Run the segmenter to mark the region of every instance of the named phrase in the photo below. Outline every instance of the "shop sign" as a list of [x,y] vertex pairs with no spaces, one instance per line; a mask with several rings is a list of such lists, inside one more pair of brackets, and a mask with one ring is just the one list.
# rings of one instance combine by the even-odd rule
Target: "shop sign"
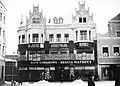
[[75,65],[87,65],[94,64],[94,61],[92,60],[60,60],[62,61],[54,60],[45,60],[47,61],[43,60],[45,61],[24,61],[18,62],[19,67],[23,67],[30,66],[28,67],[37,66],[38,67],[48,65],[72,65],[70,64]]
[[81,47],[93,47],[93,43],[85,42],[80,42],[75,44],[76,48]]
[[66,43],[62,44],[50,44],[50,47],[53,48],[59,48],[59,47],[63,48],[67,48],[68,46],[68,44],[64,44]]
[[44,44],[36,43],[30,43],[32,44],[28,44],[28,48],[44,48]]

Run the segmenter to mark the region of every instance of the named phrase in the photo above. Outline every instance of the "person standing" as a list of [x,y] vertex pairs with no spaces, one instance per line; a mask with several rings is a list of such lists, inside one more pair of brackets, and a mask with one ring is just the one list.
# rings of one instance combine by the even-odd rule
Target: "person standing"
[[94,78],[93,74],[89,74],[88,79],[88,86],[95,86],[94,79]]

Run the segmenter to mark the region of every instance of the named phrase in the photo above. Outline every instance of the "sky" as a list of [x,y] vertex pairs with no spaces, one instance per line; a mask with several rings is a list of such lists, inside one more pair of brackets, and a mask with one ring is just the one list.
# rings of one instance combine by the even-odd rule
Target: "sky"
[[114,17],[118,14],[120,13],[120,0],[6,0],[2,0],[7,10],[6,33],[6,54],[9,55],[13,54],[14,51],[16,55],[17,54],[18,42],[18,36],[17,31],[20,24],[21,19],[21,15],[23,15],[23,20],[25,20],[26,16],[29,16],[29,11],[31,10],[32,12],[33,4],[36,6],[39,4],[39,8],[40,12],[42,9],[43,13],[43,17],[44,15],[47,19],[52,18],[56,16],[57,17],[63,17],[65,24],[71,24],[72,20],[72,12],[74,16],[75,14],[75,8],[79,8],[78,2],[82,3],[84,1],[86,2],[86,10],[89,6],[90,14],[93,13],[94,22],[96,23],[97,33],[103,33],[103,34],[107,32],[108,26],[107,28],[108,22],[108,21]]

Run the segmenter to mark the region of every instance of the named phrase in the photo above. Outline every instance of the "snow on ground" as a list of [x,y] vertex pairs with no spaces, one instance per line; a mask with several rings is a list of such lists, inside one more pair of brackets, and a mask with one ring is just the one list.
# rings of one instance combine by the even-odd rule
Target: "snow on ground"
[[[88,86],[87,81],[77,80],[73,82],[61,82],[63,83],[59,82],[53,82],[41,81],[34,83],[27,83],[29,82],[23,83],[23,85],[21,86],[54,86],[52,85],[57,86]],[[114,83],[116,82],[112,81],[95,81],[95,86],[115,86]]]

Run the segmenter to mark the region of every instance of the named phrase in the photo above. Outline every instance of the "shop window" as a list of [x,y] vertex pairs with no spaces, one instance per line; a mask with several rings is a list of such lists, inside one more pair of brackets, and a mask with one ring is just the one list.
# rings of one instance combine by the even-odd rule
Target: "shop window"
[[103,50],[103,56],[108,56],[109,55],[108,48],[109,47],[104,47],[102,48]]
[[22,43],[25,43],[25,35],[22,35]]
[[120,37],[120,31],[117,31],[116,33],[117,37]]
[[79,23],[82,23],[82,17],[79,18]]
[[49,40],[50,42],[54,42],[54,35],[53,34],[49,34]]
[[78,38],[78,31],[76,31],[76,42]]
[[119,47],[113,47],[114,51],[114,55],[117,56],[119,55]]
[[69,34],[64,34],[64,41],[67,42],[69,41]]
[[2,21],[2,13],[0,13],[0,21]]
[[81,31],[80,32],[80,40],[87,40],[87,31],[85,30]]
[[83,20],[83,23],[86,23],[86,18],[84,16]]
[[57,34],[57,42],[61,42],[61,34]]
[[33,34],[33,42],[38,42],[39,36],[39,34]]

